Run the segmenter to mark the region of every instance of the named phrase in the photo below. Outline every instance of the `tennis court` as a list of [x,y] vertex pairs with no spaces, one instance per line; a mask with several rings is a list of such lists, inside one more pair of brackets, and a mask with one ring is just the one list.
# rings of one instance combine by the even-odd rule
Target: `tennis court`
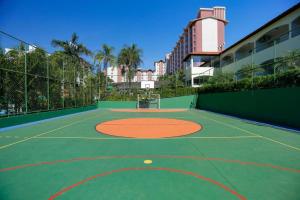
[[[131,199],[151,200],[156,199],[187,199],[191,200],[208,199],[238,199],[273,200],[286,199],[293,200],[300,199],[300,134],[295,132],[276,128],[218,114],[194,109],[188,110],[175,110],[166,112],[162,109],[158,112],[133,112],[126,110],[98,109],[17,128],[2,130],[0,134],[0,199],[7,200],[28,199],[32,200],[39,199]],[[107,126],[118,126],[117,131],[127,130],[130,125],[138,134],[141,127],[153,133],[156,137],[115,136],[101,133],[102,128],[96,129],[102,123]],[[183,135],[167,136],[157,134],[163,127],[172,128],[177,131],[187,123],[197,124],[199,129],[191,131]],[[130,119],[134,123],[123,125],[119,120]],[[154,124],[142,123],[158,119]],[[145,120],[135,124],[134,119],[141,119]],[[175,120],[182,121],[181,125],[173,122]],[[162,119],[174,120],[165,123]]]

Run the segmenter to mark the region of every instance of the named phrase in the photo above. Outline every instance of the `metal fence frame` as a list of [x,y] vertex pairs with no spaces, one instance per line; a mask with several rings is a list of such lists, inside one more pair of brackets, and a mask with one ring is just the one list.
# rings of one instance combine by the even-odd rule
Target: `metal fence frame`
[[[99,85],[97,76],[90,67],[86,67],[76,59],[71,57],[60,55],[52,54],[35,45],[30,44],[0,30],[0,59],[0,117],[46,111],[86,106],[94,104],[99,94],[97,90]],[[12,43],[14,45],[6,46],[2,46]],[[2,45],[3,40],[5,44]]]

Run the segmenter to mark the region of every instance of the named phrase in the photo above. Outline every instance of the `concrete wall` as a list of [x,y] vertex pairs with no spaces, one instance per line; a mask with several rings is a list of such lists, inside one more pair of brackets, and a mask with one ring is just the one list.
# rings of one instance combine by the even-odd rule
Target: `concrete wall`
[[210,18],[208,18],[203,20],[202,21],[202,51],[205,52],[218,52],[218,20]]

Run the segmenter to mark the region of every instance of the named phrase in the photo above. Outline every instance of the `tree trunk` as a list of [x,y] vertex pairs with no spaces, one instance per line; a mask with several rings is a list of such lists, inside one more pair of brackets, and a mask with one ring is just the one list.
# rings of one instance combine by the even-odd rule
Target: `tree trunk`
[[99,73],[98,84],[99,82],[98,88],[99,86],[98,91],[99,89],[98,94],[98,101],[100,101],[101,95],[100,96],[101,88],[101,66],[99,66]]
[[131,92],[131,85],[132,87],[131,78],[132,74],[130,73],[132,73],[129,69],[128,71],[128,77],[129,81],[128,79],[129,83],[129,95]]

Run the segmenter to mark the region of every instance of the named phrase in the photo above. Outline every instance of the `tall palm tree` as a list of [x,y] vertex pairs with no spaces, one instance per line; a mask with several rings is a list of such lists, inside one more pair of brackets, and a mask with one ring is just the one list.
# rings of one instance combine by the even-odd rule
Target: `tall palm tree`
[[82,43],[78,43],[78,39],[79,39],[78,35],[75,33],[73,33],[70,40],[69,41],[65,41],[61,40],[53,39],[51,43],[53,45],[51,46],[62,48],[64,53],[69,56],[76,58],[80,60],[82,55],[90,56],[92,55],[91,51],[86,48]]
[[131,89],[131,82],[133,78],[138,67],[142,62],[142,58],[141,60],[142,54],[142,50],[138,48],[136,44],[132,44],[130,47],[126,46],[122,49],[121,50],[118,56],[118,63],[121,68],[123,76],[125,73],[127,80],[128,82],[129,80],[129,86]]
[[[54,39],[51,41],[52,46],[57,47],[63,49],[63,53],[67,58],[71,58],[70,62],[73,66],[74,67],[74,71],[76,70],[76,74],[74,73],[74,85],[75,103],[75,107],[76,105],[77,94],[77,90],[75,84],[75,83],[80,84],[81,82],[80,77],[80,73],[81,75],[82,83],[84,83],[86,79],[84,69],[89,69],[90,71],[91,65],[81,57],[82,55],[91,56],[92,56],[92,52],[86,48],[83,44],[78,42],[79,36],[75,33],[73,33],[70,40],[66,40],[66,41]],[[76,67],[78,63],[81,68],[81,70]],[[82,86],[80,90],[81,92],[82,90]],[[82,95],[79,92],[79,96]]]
[[[114,66],[116,58],[115,57],[113,54],[114,48],[105,44],[103,44],[102,47],[102,49],[98,51],[94,57],[94,61],[99,63],[99,74],[101,71],[101,63],[103,66],[104,70],[108,71],[107,70],[107,67],[112,66]],[[108,75],[106,72],[106,78],[105,87],[107,87],[107,79]]]

